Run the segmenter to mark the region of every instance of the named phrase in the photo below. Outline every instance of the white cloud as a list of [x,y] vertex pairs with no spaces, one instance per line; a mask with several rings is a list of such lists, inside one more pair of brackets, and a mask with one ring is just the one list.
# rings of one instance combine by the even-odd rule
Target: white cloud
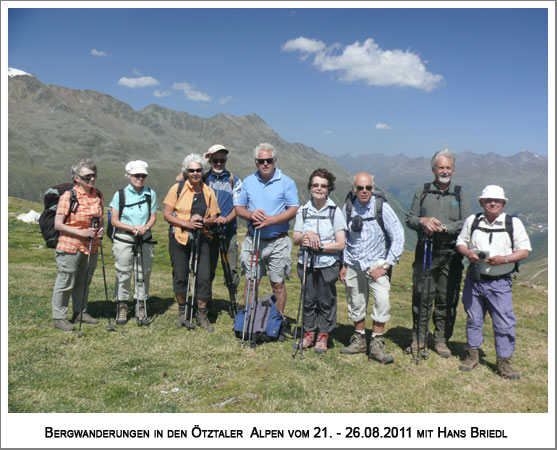
[[313,64],[321,72],[330,71],[338,72],[340,81],[352,82],[362,80],[368,85],[383,86],[394,85],[414,87],[429,92],[438,87],[444,82],[444,76],[427,72],[424,64],[418,55],[407,50],[382,50],[373,39],[369,38],[362,44],[358,41],[343,48],[338,44],[333,44],[327,47],[322,41],[301,37],[287,41],[282,47],[282,51],[298,51],[302,53],[302,60],[314,55]]
[[155,97],[160,98],[164,97],[169,96],[171,95],[171,91],[165,91],[155,90],[153,94]]
[[328,130],[323,134],[328,135],[334,134],[333,133],[333,131],[332,130]]
[[97,49],[92,49],[90,53],[91,55],[96,56],[107,56],[107,53],[103,51],[95,50]]
[[182,91],[189,100],[203,102],[207,102],[211,101],[211,96],[207,94],[194,89],[195,86],[186,82],[179,83],[175,83],[171,88]]
[[391,130],[391,126],[390,126],[386,124],[381,123],[377,123],[375,127],[376,129],[381,130]]
[[149,76],[145,77],[131,78],[123,77],[119,79],[118,84],[124,86],[131,88],[137,88],[153,86],[160,85],[159,81],[152,77]]
[[223,105],[229,102],[232,98],[231,96],[227,96],[223,98],[218,101],[218,103]]

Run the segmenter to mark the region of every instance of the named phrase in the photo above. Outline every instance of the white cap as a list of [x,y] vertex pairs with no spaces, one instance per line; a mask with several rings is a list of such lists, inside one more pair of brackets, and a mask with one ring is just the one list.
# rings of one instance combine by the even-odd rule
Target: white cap
[[136,161],[131,161],[127,164],[125,168],[126,170],[126,174],[143,174],[148,175],[148,165],[146,162],[139,160],[134,160]]
[[479,200],[488,198],[495,199],[502,199],[506,201],[509,200],[505,197],[505,193],[502,187],[495,185],[488,185],[483,189],[481,194],[478,198]]
[[217,144],[210,147],[207,152],[203,154],[203,158],[209,160],[211,156],[215,153],[219,151],[225,151],[228,155],[229,151],[223,145]]

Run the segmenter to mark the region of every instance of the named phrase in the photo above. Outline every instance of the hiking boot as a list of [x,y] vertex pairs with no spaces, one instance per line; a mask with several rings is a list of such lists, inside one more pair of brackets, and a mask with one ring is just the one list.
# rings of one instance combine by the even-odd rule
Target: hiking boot
[[[302,348],[305,349],[314,345],[315,336],[315,332],[313,331],[305,331],[303,336],[302,343]],[[299,341],[298,343],[298,347],[300,345]]]
[[148,323],[145,311],[146,302],[144,301],[137,301],[136,304],[135,313],[136,321],[139,325],[148,324]]
[[434,349],[437,354],[444,358],[448,358],[452,355],[450,350],[445,343],[443,343],[439,342],[434,345]]
[[351,337],[349,345],[341,349],[340,348],[340,353],[345,354],[351,354],[366,353],[366,339],[365,334],[355,332]]
[[385,339],[381,336],[372,337],[369,348],[368,360],[375,360],[383,364],[388,364],[394,362],[394,357],[391,355],[385,352]]
[[510,364],[511,357],[497,357],[497,373],[501,376],[506,379],[520,379],[520,374],[513,370]]
[[468,372],[472,370],[478,366],[479,362],[479,350],[468,347],[467,348],[468,354],[467,356],[460,367],[460,370],[463,371]]
[[327,350],[328,340],[329,336],[328,333],[324,333],[322,332],[318,334],[317,339],[315,345],[314,352],[318,354],[322,354],[326,352]]
[[73,314],[72,321],[73,323],[80,322],[88,324],[98,324],[99,322],[98,320],[92,317],[86,312],[85,311],[81,314],[80,312],[74,312]]
[[[408,354],[416,354],[418,347],[417,341],[413,340],[410,346],[405,349],[405,353]],[[422,354],[426,353],[426,346],[424,341],[420,341],[420,353]]]
[[185,317],[186,306],[184,305],[179,305],[178,317],[176,321],[177,326],[185,326],[186,322],[186,315]]
[[214,328],[211,324],[208,318],[208,314],[209,310],[206,308],[199,308],[196,315],[197,325],[202,328],[209,332],[213,332]]
[[128,322],[127,321],[128,306],[126,301],[119,301],[118,303],[116,320],[116,324],[119,325],[124,325]]
[[66,331],[74,331],[75,329],[74,325],[68,320],[66,319],[55,319],[53,320],[54,324],[54,328]]

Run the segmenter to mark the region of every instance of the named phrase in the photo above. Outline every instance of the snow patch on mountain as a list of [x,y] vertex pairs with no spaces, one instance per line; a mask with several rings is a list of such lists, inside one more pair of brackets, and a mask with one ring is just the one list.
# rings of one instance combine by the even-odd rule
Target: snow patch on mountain
[[21,70],[9,67],[8,70],[8,76],[11,77],[26,75],[28,76],[32,76],[32,75]]

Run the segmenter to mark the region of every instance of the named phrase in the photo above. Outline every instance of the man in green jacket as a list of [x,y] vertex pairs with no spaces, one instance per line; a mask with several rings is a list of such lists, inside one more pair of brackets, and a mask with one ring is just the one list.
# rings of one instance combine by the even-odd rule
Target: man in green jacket
[[[412,300],[413,322],[413,337],[411,346],[406,349],[407,354],[418,352],[418,340],[420,345],[419,352],[425,351],[428,325],[433,305],[434,341],[434,349],[441,357],[448,358],[451,354],[447,344],[453,333],[463,268],[462,257],[455,249],[456,239],[462,228],[464,221],[472,212],[467,195],[460,187],[451,183],[455,168],[455,156],[451,150],[446,148],[434,154],[431,160],[432,171],[435,178],[434,182],[426,183],[417,189],[405,221],[408,227],[417,231],[418,239],[413,266],[413,289]],[[422,289],[424,262],[424,245],[426,238],[431,240],[432,255],[430,273],[429,288],[422,299]],[[420,316],[420,301],[422,301],[422,312]],[[429,254],[425,264],[429,266]],[[421,319],[418,327],[418,317]]]

